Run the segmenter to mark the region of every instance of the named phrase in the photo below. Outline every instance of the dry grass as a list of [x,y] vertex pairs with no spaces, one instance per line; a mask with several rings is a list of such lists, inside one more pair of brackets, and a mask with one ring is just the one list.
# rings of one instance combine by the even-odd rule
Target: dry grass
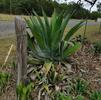
[[[100,25],[95,25],[97,26],[87,26],[86,37],[92,42],[94,42],[101,39],[101,34],[98,34],[99,26]],[[79,34],[83,34],[84,32],[84,27],[82,27],[78,32]]]
[[[92,42],[94,42],[98,40],[101,40],[101,34],[99,32],[98,34],[99,26],[100,25],[96,25],[92,26],[87,26],[86,36],[88,39],[89,40]],[[79,34],[83,35],[84,33],[85,26],[83,26],[83,27],[79,29],[76,33],[78,33],[75,35],[79,35]],[[68,27],[67,29],[69,30],[71,28]]]
[[[0,21],[13,21],[15,17],[16,16],[18,15],[13,15],[5,14],[0,14]],[[23,15],[19,15],[20,17],[24,18],[28,18],[28,16]]]
[[10,21],[14,20],[15,16],[15,15],[2,14],[0,14],[0,21]]
[[15,58],[15,37],[11,37],[7,38],[4,38],[0,39],[0,64],[1,66],[4,62],[5,58],[6,57],[8,52],[11,45],[12,44],[14,44],[14,47],[7,62],[7,65],[12,63]]
[[[14,20],[15,16],[18,16],[16,15],[4,14],[0,14],[0,21],[10,21]],[[28,18],[28,16],[24,15],[18,15],[21,16],[23,18]],[[88,20],[88,22],[92,22],[94,20]],[[76,19],[71,19],[74,20]],[[41,16],[41,18],[42,18],[42,17]],[[49,19],[50,19],[50,18],[49,17]]]

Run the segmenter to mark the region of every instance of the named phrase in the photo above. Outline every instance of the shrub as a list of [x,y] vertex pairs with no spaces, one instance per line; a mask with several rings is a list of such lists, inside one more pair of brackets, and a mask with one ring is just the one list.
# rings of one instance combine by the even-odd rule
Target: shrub
[[[30,50],[29,54],[35,59],[32,60],[36,59],[43,62],[47,60],[55,62],[55,61],[60,62],[67,59],[67,57],[68,57],[74,54],[80,47],[81,46],[80,43],[74,42],[75,43],[71,43],[71,41],[72,37],[77,30],[82,26],[83,21],[82,21],[69,30],[69,32],[64,33],[64,32],[69,21],[71,17],[71,14],[67,14],[67,15],[65,18],[63,12],[61,14],[57,14],[55,10],[50,21],[49,20],[44,11],[42,11],[43,13],[43,19],[38,16],[35,11],[34,13],[36,16],[37,17],[31,16],[29,20],[26,20],[26,22],[32,33],[29,33],[28,36],[28,47]],[[34,40],[33,38],[34,36]]]

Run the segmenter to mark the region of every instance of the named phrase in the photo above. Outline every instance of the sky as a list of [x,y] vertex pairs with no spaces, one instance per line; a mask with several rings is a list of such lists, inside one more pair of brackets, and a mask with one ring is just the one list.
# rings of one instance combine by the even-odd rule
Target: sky
[[[96,4],[99,2],[101,2],[101,0],[97,0],[97,1],[95,5],[93,6],[92,11],[97,11],[97,9]],[[84,3],[84,8],[89,9],[91,7],[89,3]],[[67,0],[67,4],[69,2],[73,2],[71,1],[77,2],[79,0]],[[60,0],[61,4],[62,3],[66,0]],[[82,0],[80,1],[84,2],[84,0]],[[88,1],[93,1],[91,0],[90,0]]]

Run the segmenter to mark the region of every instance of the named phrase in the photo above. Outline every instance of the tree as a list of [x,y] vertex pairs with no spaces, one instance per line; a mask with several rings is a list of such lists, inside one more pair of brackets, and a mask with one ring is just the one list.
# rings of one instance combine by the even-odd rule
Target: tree
[[101,2],[98,2],[97,6],[97,10],[100,14],[101,12]]
[[82,19],[83,18],[84,20],[87,14],[89,17],[90,13],[88,10],[87,10],[83,8],[83,4],[81,3],[70,2],[68,5],[68,10],[72,12],[75,11],[74,15],[73,13],[73,18],[80,19]]

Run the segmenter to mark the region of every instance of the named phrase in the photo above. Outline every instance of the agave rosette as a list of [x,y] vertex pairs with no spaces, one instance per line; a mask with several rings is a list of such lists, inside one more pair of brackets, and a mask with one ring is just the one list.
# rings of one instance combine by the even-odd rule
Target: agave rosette
[[73,36],[82,25],[83,21],[80,22],[73,27],[67,32],[65,30],[72,15],[71,13],[67,14],[64,18],[64,14],[63,12],[60,14],[57,13],[55,9],[54,12],[51,18],[48,18],[43,10],[42,9],[43,18],[42,18],[34,11],[33,10],[34,15],[31,16],[30,19],[26,19],[26,22],[28,26],[31,31],[31,33],[28,32],[28,48],[30,49],[29,53],[32,58],[37,61],[41,61],[43,62],[47,60],[52,61],[62,61],[67,59],[67,57],[71,56],[73,54],[80,48],[81,44],[76,42],[71,43],[71,40]]

